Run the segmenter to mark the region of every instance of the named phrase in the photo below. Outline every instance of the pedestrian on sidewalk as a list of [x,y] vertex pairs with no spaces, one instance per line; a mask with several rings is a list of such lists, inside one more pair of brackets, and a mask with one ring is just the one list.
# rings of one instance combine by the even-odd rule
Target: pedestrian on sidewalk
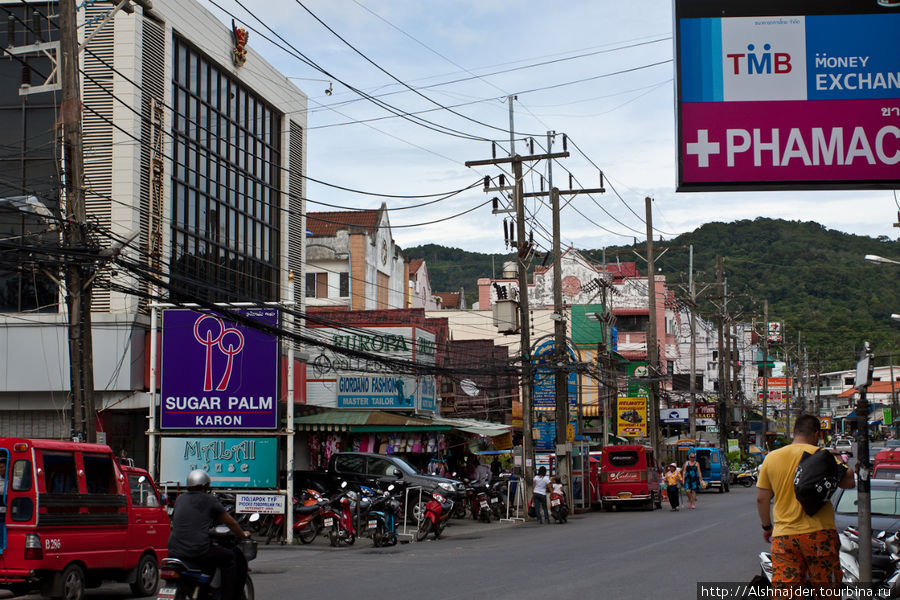
[[677,471],[677,467],[675,463],[671,463],[668,467],[665,475],[666,489],[672,512],[679,510],[679,489],[683,481],[681,474]]
[[687,495],[689,509],[695,509],[697,493],[701,488],[702,475],[699,464],[696,460],[696,454],[691,452],[685,465],[683,466],[681,475],[683,476],[684,488]]
[[[835,525],[833,505],[828,501],[813,515],[807,515],[795,494],[794,481],[798,465],[804,453],[814,453],[819,449],[817,444],[822,433],[819,420],[815,415],[805,414],[798,417],[794,426],[792,443],[769,453],[760,468],[756,503],[764,541],[772,543],[771,552],[773,570],[772,583],[774,588],[803,585],[807,581],[835,588],[841,582],[842,574],[839,557],[839,540]],[[855,486],[853,471],[847,470],[838,483],[839,488],[849,489]],[[774,496],[774,503],[770,514],[770,505]]]
[[541,466],[533,480],[533,502],[535,509],[535,514],[540,524],[546,521],[549,525],[549,515],[546,500],[547,492],[550,481],[548,476],[546,467]]

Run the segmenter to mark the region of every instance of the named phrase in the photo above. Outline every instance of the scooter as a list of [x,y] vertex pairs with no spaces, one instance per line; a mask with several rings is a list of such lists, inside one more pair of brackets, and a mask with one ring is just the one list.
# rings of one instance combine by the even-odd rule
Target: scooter
[[551,515],[559,524],[566,523],[569,512],[569,508],[564,493],[550,493],[550,511]]
[[323,529],[322,513],[330,507],[330,502],[315,490],[308,489],[303,493],[304,501],[304,506],[294,506],[294,523],[293,528],[295,535],[302,544],[311,544]]
[[[157,592],[156,600],[213,600],[221,598],[221,574],[218,569],[211,572],[203,569],[188,559],[164,558],[160,566],[159,579],[164,582]],[[222,547],[232,549],[235,553],[235,561],[238,572],[244,574],[245,582],[241,595],[241,600],[254,600],[255,596],[253,583],[249,573],[248,562],[256,558],[257,550],[256,542],[249,539],[239,540],[226,525],[218,525],[209,533],[212,542]],[[250,517],[250,523],[259,520],[259,514],[253,513]]]
[[759,470],[758,467],[751,469],[745,468],[735,475],[735,483],[743,485],[745,487],[751,487],[757,480]]
[[341,491],[330,500],[329,506],[322,511],[323,527],[326,531],[332,546],[338,546],[342,544],[351,545],[355,543],[357,532],[353,516],[353,510],[358,499],[357,493],[353,491],[347,491],[347,482],[343,481],[341,485]]
[[439,538],[452,512],[454,502],[446,498],[439,492],[435,491],[431,493],[432,498],[426,503],[425,514],[420,523],[416,533],[416,542],[422,541],[427,538],[428,534],[433,532],[435,540]]
[[402,512],[402,503],[398,496],[391,495],[395,486],[391,484],[381,496],[374,497],[367,516],[367,529],[375,547],[396,545],[398,541],[397,532],[398,519]]

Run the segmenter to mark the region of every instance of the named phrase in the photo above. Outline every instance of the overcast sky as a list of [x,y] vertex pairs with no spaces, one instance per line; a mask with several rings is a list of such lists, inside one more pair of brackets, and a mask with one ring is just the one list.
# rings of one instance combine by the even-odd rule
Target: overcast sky
[[[568,134],[570,157],[552,165],[555,186],[568,188],[568,170],[576,178],[575,187],[597,187],[600,168],[608,181],[606,195],[578,196],[562,210],[562,243],[586,250],[645,238],[644,196],[654,198],[654,226],[665,239],[710,222],[767,217],[819,222],[829,228],[864,235],[897,237],[895,196],[892,191],[848,192],[676,193],[671,1],[615,2],[608,0],[566,0],[556,12],[548,3],[529,0],[302,0],[240,0],[252,15],[235,0],[199,0],[230,26],[231,17],[214,5],[219,4],[251,30],[248,44],[287,76],[328,81],[294,80],[309,97],[308,175],[341,186],[386,194],[429,195],[464,188],[486,175],[499,175],[498,167],[466,168],[465,161],[491,158],[491,140],[498,140],[497,156],[509,152],[508,96],[513,94],[517,152],[528,153],[523,137],[531,136],[545,149],[547,130]],[[482,252],[504,252],[502,215],[492,215],[489,204],[455,219],[431,225],[403,227],[442,219],[473,208],[491,198],[478,187],[428,206],[391,212],[394,239],[403,247],[432,242]],[[310,182],[308,211],[333,210],[316,202],[356,208],[378,208],[383,199],[341,191]],[[529,200],[529,213],[536,216],[535,239],[542,248],[549,248],[550,210],[538,200]],[[329,75],[324,74],[253,32],[270,28]],[[397,117],[347,88],[349,84],[403,112],[416,113],[433,130]],[[545,162],[526,175],[526,190],[538,190],[539,175],[548,176]],[[421,199],[384,199],[391,209],[423,203]],[[557,136],[553,150],[561,151],[562,137]],[[331,82],[333,95],[323,94]]]

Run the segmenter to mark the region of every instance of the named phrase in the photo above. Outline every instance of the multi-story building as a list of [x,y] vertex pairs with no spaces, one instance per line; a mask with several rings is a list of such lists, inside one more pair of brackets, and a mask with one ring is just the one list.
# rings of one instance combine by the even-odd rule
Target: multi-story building
[[[80,40],[93,36],[80,56],[87,215],[94,241],[103,246],[138,235],[123,252],[127,258],[164,273],[163,298],[215,301],[280,301],[290,273],[303,274],[306,119],[307,97],[250,47],[236,48],[236,33],[194,0],[155,0],[150,11],[119,12],[105,25],[102,20],[114,7],[109,3],[82,3],[78,16]],[[6,340],[0,349],[6,375],[0,379],[0,434],[65,438],[69,435],[69,365],[64,288],[57,273],[22,258],[0,264],[0,279],[6,283],[0,299],[0,327]],[[140,294],[151,290],[147,282],[121,269],[104,269],[97,272],[92,302],[94,376],[99,427],[114,448],[122,447],[140,462],[146,462],[148,309]],[[0,144],[15,151],[17,159],[1,162],[0,196],[33,195],[60,217],[59,151],[55,131],[58,91],[19,97],[16,92],[24,68],[18,61],[1,62],[0,106],[6,126],[0,130]],[[10,15],[14,40],[0,32],[3,47],[33,43],[32,10],[39,12],[43,39],[58,39],[55,2],[26,3],[4,0],[0,7]],[[28,55],[30,83],[35,87],[50,71],[47,59]],[[23,243],[59,243],[58,232],[47,226],[40,240],[22,226]],[[297,285],[296,306],[303,307],[302,287]]]
[[425,310],[435,310],[440,308],[440,297],[432,292],[429,273],[425,259],[411,259],[408,264],[409,280],[408,288],[409,308],[421,308]]
[[379,210],[312,212],[306,215],[307,243],[307,259],[304,289],[307,304],[312,307],[341,308],[347,310],[379,310],[407,308],[409,284],[408,264],[392,238],[387,207],[383,204]]

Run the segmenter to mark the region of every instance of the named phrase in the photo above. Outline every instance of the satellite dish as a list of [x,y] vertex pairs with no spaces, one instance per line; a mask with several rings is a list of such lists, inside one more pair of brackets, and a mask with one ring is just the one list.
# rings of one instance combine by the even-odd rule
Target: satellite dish
[[460,387],[468,396],[473,397],[478,396],[480,392],[479,388],[475,382],[469,379],[464,380],[460,381]]

